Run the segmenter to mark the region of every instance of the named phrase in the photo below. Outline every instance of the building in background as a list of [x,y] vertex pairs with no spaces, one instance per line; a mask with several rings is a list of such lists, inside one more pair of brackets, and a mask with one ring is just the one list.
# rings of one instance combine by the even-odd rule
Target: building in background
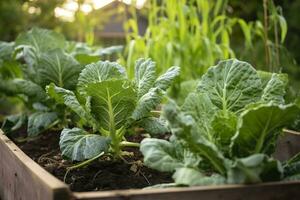
[[[105,15],[104,22],[102,27],[96,27],[95,32],[95,38],[100,38],[102,43],[107,44],[117,44],[124,43],[125,41],[125,36],[126,32],[124,29],[124,23],[125,25],[127,19],[130,18],[130,12],[129,10],[131,5],[125,3],[120,1],[114,1],[99,9],[94,11],[93,15],[103,16],[103,12]],[[143,14],[141,10],[138,10],[137,14],[138,22],[139,33],[143,35],[144,34],[148,24],[147,20],[147,16]]]

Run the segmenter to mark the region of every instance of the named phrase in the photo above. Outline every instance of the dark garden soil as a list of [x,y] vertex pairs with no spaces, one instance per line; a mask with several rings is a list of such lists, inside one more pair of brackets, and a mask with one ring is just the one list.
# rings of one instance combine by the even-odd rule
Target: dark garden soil
[[[103,157],[100,159],[83,168],[73,170],[68,173],[65,180],[72,191],[95,191],[120,189],[141,188],[157,184],[172,182],[171,174],[158,172],[158,171],[150,169],[142,165],[142,156],[138,149],[128,148],[126,151],[133,153],[133,156],[124,156],[124,160],[115,161],[107,157]],[[59,148],[59,132],[48,132],[43,134],[37,139],[25,142],[22,142],[14,140],[17,144],[25,153],[49,172],[64,182],[64,177],[66,173],[66,168],[72,166],[70,162],[62,158]],[[142,138],[131,138],[134,140],[140,141]],[[22,135],[21,131],[18,136]]]

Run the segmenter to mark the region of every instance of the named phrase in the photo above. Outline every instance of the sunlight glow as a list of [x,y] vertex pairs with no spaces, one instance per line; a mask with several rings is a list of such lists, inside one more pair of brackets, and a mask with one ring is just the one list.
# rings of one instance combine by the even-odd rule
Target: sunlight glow
[[[143,7],[146,2],[146,0],[136,0],[136,7],[139,9]],[[134,0],[122,0],[123,2],[127,4],[131,4]],[[97,0],[93,0],[95,1]]]
[[41,9],[36,7],[31,6],[31,7],[28,8],[28,13],[31,14],[40,14],[41,13]]
[[[139,9],[143,7],[146,1],[147,0],[89,0],[91,1],[86,1],[85,3],[81,5],[80,10],[86,14],[90,13],[93,10],[99,9],[113,2],[114,1],[121,1],[125,3],[126,4],[132,4],[132,2],[136,2],[136,7]],[[61,7],[56,7],[55,10],[55,16],[62,19],[66,21],[70,21],[70,22],[74,21],[75,16],[74,18],[75,13],[78,9],[78,4],[76,0],[69,0]]]
[[81,8],[81,11],[87,14],[91,12],[93,9],[93,7],[89,4],[83,4]]
[[54,11],[55,12],[55,16],[58,18],[61,18],[62,20],[71,22],[74,21],[74,12],[69,10],[63,9],[65,8],[56,7]]
[[94,7],[94,9],[98,9],[103,7],[111,3],[113,0],[92,0]]
[[76,11],[78,8],[78,3],[74,1],[68,1],[64,6],[65,9],[72,11]]

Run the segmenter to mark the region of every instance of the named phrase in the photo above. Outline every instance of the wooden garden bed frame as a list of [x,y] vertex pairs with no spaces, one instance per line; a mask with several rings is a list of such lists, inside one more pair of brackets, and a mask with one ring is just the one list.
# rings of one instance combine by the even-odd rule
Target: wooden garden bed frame
[[[66,184],[56,178],[41,167],[31,159],[7,137],[6,137],[0,129],[0,200],[76,200],[128,200],[194,200],[198,199],[209,200],[221,200],[225,199],[232,200],[269,200],[286,199],[293,200],[299,199],[300,193],[300,182],[279,182],[250,185],[233,185],[211,186],[206,186],[186,188],[152,189],[141,190],[141,189],[107,191],[103,192],[71,192]],[[283,150],[278,152],[279,157],[285,158],[286,154],[293,153],[293,149],[289,148],[289,145],[300,144],[300,137],[296,138],[294,134],[290,138],[282,140]]]

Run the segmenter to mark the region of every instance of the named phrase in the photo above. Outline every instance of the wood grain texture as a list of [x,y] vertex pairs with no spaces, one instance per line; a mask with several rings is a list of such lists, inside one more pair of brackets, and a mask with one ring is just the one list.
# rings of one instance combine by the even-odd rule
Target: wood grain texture
[[300,182],[278,182],[276,183],[269,183],[253,185],[235,185],[213,186],[207,186],[186,188],[158,189],[136,190],[111,191],[107,192],[96,192],[74,193],[75,199],[80,200],[288,200],[298,200],[300,193]]
[[283,161],[287,160],[295,155],[300,152],[300,133],[298,132],[288,130],[284,130],[284,133],[282,137],[278,140],[275,152],[273,156],[277,159],[281,161]]
[[0,129],[0,198],[3,200],[60,200],[69,199],[70,193],[68,187],[62,182],[57,179],[46,171],[26,155],[10,140],[5,136]]

